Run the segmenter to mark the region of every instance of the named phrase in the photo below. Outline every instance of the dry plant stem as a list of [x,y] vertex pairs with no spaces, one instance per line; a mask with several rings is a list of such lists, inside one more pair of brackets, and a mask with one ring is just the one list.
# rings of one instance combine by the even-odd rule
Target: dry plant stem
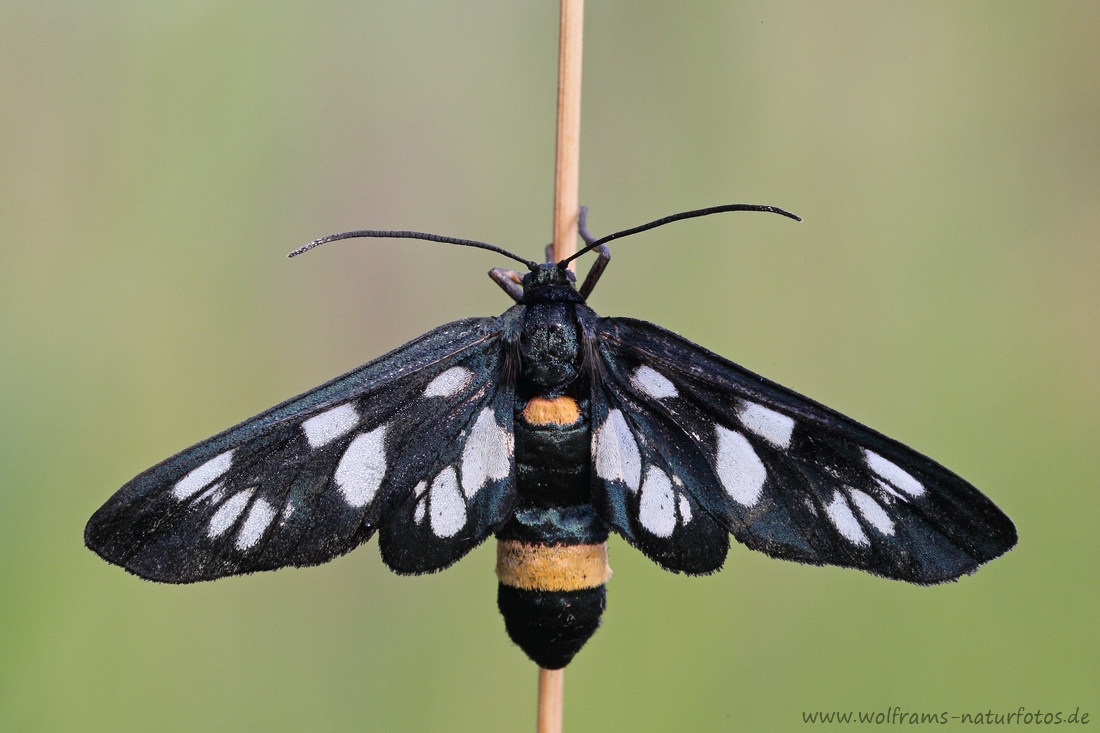
[[[583,0],[561,0],[560,9],[559,62],[554,213],[553,260],[560,261],[576,252],[578,210],[580,115],[583,33]],[[539,669],[538,733],[562,733],[564,669],[553,670]]]
[[583,23],[583,0],[561,0],[556,154],[553,253],[554,260],[558,261],[576,252],[578,201]]
[[550,670],[540,668],[539,673],[538,728],[538,733],[560,733],[562,729],[562,710],[564,675],[564,669]]

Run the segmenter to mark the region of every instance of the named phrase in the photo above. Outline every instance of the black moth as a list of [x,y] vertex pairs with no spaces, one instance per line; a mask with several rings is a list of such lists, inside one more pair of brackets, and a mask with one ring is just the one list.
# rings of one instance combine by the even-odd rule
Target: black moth
[[439,327],[390,353],[182,452],[132,479],[92,516],[85,530],[86,545],[104,558],[146,579],[179,584],[281,567],[322,564],[357,547],[377,532],[383,561],[397,573],[416,574],[445,569],[491,535],[498,537],[499,605],[511,637],[542,668],[563,668],[596,629],[605,604],[606,539],[613,530],[667,570],[703,575],[722,568],[732,534],[740,543],[771,556],[816,565],[839,565],[924,585],[953,580],[1013,548],[1018,536],[1010,519],[972,485],[925,456],[651,323],[625,318],[601,318],[584,304],[610,258],[605,242],[677,220],[732,210],[768,211],[798,218],[773,206],[731,205],[681,213],[593,241],[585,229],[582,209],[580,234],[599,257],[579,290],[567,261],[537,264],[485,243],[411,232],[360,231],[325,237],[298,251],[335,239],[363,236],[419,238],[490,249],[526,264],[527,275],[495,268],[489,274],[518,303],[497,318],[468,318]]

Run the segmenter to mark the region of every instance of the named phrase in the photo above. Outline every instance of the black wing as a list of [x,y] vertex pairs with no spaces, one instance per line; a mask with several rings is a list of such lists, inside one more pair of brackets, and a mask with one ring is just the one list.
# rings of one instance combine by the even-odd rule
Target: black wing
[[726,547],[706,544],[715,522],[733,534],[741,543],[772,556],[812,564],[854,567],[887,577],[926,585],[955,579],[1013,548],[1018,538],[1011,520],[973,486],[930,459],[842,415],[748,371],[658,326],[634,319],[592,318],[586,328],[597,353],[599,378],[593,401],[593,454],[596,494],[605,517],[619,533],[669,569],[706,573],[720,566]]
[[149,580],[182,583],[281,567],[319,564],[352,550],[378,530],[384,561],[397,572],[416,573],[442,569],[460,558],[506,521],[515,503],[512,427],[512,385],[505,368],[509,339],[521,315],[515,308],[499,318],[470,319],[447,324],[339,378],[265,412],[184,451],[132,479],[92,516],[85,530],[86,545],[107,560]]

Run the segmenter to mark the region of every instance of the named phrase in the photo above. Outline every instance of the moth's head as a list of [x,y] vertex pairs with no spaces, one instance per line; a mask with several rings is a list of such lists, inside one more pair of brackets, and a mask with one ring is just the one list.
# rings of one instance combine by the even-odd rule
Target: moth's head
[[585,301],[576,289],[576,275],[566,267],[554,263],[532,264],[529,272],[522,277],[523,304],[566,302],[581,303]]

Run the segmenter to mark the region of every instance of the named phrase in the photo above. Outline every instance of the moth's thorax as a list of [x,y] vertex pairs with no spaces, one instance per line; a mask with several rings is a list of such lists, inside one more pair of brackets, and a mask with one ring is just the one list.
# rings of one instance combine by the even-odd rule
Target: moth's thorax
[[531,381],[544,396],[556,396],[579,376],[581,351],[575,309],[571,303],[556,302],[552,303],[539,303],[527,306],[520,338],[520,352],[523,377]]

